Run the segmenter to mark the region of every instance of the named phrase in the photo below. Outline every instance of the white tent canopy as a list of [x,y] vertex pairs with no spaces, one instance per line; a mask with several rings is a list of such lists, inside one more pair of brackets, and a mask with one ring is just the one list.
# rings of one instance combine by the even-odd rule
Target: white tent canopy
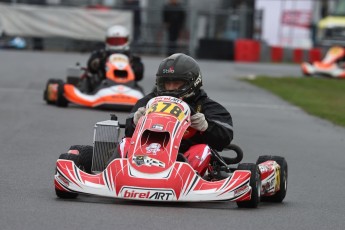
[[125,26],[132,32],[132,11],[116,10],[99,10],[82,8],[64,7],[55,7],[39,6],[16,4],[17,5],[0,4],[0,27],[8,36],[23,36],[46,37],[64,37],[76,39],[100,41],[104,39],[106,29],[110,26],[116,24]]

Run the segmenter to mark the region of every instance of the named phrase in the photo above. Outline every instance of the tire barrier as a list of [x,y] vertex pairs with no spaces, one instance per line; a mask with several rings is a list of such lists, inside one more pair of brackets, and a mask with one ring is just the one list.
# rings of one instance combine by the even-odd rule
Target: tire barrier
[[258,62],[260,59],[260,42],[255,40],[245,39],[239,39],[235,41],[235,56],[234,60],[237,62]]
[[199,44],[198,57],[208,59],[220,59],[229,60],[237,62],[261,62],[284,63],[294,63],[299,64],[303,62],[308,62],[321,61],[328,49],[320,48],[303,49],[299,48],[288,48],[280,46],[270,46],[257,40],[245,39],[238,39],[234,41],[230,41],[206,39],[202,39]]

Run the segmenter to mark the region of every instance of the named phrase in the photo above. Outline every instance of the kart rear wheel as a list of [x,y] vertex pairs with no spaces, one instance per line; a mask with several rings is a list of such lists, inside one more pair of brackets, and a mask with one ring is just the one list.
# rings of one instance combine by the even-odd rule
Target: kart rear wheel
[[250,181],[250,185],[252,189],[251,194],[251,199],[247,201],[242,201],[236,202],[238,207],[241,208],[256,208],[258,205],[260,201],[260,193],[261,183],[259,167],[256,164],[252,163],[243,163],[239,164],[237,169],[240,170],[249,170],[251,173]]
[[[56,188],[55,189],[55,190],[57,197],[67,199],[72,199],[76,198],[79,194],[78,193],[74,193],[60,190]],[[59,159],[71,160],[72,161],[77,165],[78,165],[79,157],[78,155],[66,153],[64,153],[60,155]]]
[[78,167],[82,170],[87,173],[91,173],[92,162],[93,150],[93,146],[83,145],[74,145],[69,148],[69,151],[77,150],[78,153],[76,154],[72,154],[78,156],[77,167]]
[[143,79],[144,71],[144,66],[141,62],[139,58],[139,62],[138,60],[135,65],[132,65],[133,70],[135,77],[135,81],[137,82],[142,80]]
[[59,83],[57,82],[61,80],[57,79],[49,79],[47,82],[45,89],[43,93],[43,100],[46,101],[47,104],[55,104],[55,101],[49,99],[48,92],[48,86],[52,84],[56,84]]
[[64,96],[64,82],[62,80],[58,80],[57,85],[58,83],[57,96],[56,105],[60,107],[67,107],[68,103],[67,99]]
[[256,163],[257,165],[266,161],[271,160],[276,161],[280,166],[280,189],[278,192],[271,196],[265,196],[261,197],[262,202],[263,201],[270,202],[275,202],[279,203],[283,201],[286,195],[287,188],[288,170],[288,166],[286,161],[284,157],[276,156],[264,155],[266,156],[260,156],[257,161]]

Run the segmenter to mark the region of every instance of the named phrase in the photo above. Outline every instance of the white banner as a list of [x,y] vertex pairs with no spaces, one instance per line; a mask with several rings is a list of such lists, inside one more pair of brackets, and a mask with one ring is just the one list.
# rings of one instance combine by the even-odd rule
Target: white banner
[[130,31],[132,31],[132,12],[123,10],[99,10],[82,8],[66,7],[56,7],[25,5],[20,4],[12,5],[4,4],[0,3],[0,26],[5,33],[10,36],[23,36],[46,37],[65,37],[84,40],[104,41],[105,32],[108,27],[115,24],[125,26]]
[[295,48],[303,48],[307,49],[311,47],[311,38],[309,24],[311,20],[314,0],[256,0],[256,9],[260,9],[264,11],[262,38],[270,45],[275,46],[281,46]]

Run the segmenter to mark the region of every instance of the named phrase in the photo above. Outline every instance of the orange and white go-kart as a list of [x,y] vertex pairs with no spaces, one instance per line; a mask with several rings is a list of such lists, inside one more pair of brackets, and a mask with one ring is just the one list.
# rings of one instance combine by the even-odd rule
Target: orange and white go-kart
[[323,77],[334,78],[345,79],[345,70],[344,66],[345,54],[345,49],[342,47],[337,46],[330,48],[326,55],[322,61],[316,61],[312,63],[305,62],[301,64],[301,69],[303,74],[307,76],[319,76]]
[[65,83],[59,79],[51,79],[47,82],[43,97],[47,104],[54,104],[60,107],[65,107],[70,103],[76,104],[82,106],[93,108],[122,109],[129,109],[135,105],[137,101],[143,97],[144,93],[142,89],[138,84],[128,58],[125,54],[112,54],[108,59],[106,63],[105,78],[97,83],[98,78],[91,74],[84,68],[84,73],[77,77],[67,77],[67,82]]

